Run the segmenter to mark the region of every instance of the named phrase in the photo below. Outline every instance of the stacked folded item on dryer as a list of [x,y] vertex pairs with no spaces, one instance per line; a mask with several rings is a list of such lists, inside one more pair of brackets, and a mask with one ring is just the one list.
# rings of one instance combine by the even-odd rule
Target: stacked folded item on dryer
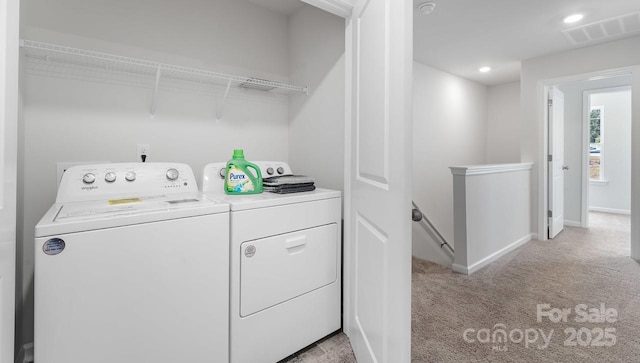
[[264,191],[282,194],[311,191],[315,190],[314,179],[304,175],[284,175],[278,176],[263,178]]

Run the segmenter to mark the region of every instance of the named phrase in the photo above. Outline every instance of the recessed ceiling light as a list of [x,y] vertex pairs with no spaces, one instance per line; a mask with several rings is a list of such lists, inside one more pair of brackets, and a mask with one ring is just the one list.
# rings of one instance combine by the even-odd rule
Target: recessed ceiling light
[[479,67],[479,72],[483,73],[487,73],[487,72],[491,71],[491,68],[487,66],[485,66],[480,68]]
[[581,14],[573,14],[564,18],[563,21],[564,23],[569,24],[577,22],[583,19],[584,16]]

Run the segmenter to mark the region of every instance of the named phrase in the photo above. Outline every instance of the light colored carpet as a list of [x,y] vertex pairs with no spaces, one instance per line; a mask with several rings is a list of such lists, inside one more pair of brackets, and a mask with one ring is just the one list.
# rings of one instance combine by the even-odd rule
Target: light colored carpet
[[[640,362],[640,264],[629,258],[629,217],[591,212],[591,228],[585,229],[567,227],[555,240],[530,242],[483,269],[470,276],[455,273],[449,268],[419,259],[413,259],[412,305],[412,363],[444,362]],[[291,357],[285,362],[330,363],[351,363],[356,361],[347,337],[341,332]],[[525,347],[525,342],[515,343],[510,340],[502,344],[484,343],[478,342],[477,331],[487,329],[493,334],[496,324],[503,324],[507,332],[530,329],[542,330],[546,336],[554,329],[547,348],[538,332],[538,340]],[[617,311],[618,317],[615,323],[577,323],[574,308],[580,304],[599,308],[601,303]],[[567,322],[552,323],[547,317],[537,323],[537,304],[549,304],[553,308],[571,308]],[[611,346],[591,346],[600,334],[598,329],[614,329],[615,344]],[[569,336],[564,330],[573,328],[580,333],[580,344],[576,336],[574,347],[563,345]],[[466,329],[475,329],[475,333],[467,336],[477,341],[469,343],[462,337]],[[601,342],[612,342],[603,335]],[[516,331],[512,337],[517,341],[519,336]],[[531,341],[536,336],[529,330]]]
[[[629,217],[592,212],[590,229],[567,228],[553,240],[530,242],[496,262],[470,276],[453,273],[450,269],[426,261],[414,259],[413,267],[412,362],[640,362],[640,264],[629,258]],[[508,338],[506,344],[478,343],[477,331],[487,329],[493,334],[496,324],[504,324],[508,333],[516,329],[541,329],[547,335],[553,330],[549,345],[545,348],[541,337],[527,348],[524,342],[515,343]],[[601,303],[618,311],[618,317],[615,323],[576,323],[575,305],[582,304],[599,308]],[[537,304],[550,304],[552,308],[571,308],[567,322],[552,323],[547,317],[537,323]],[[612,337],[605,337],[599,329],[614,328],[615,342],[614,346],[595,346],[598,336],[603,335],[601,342],[612,342]],[[577,346],[565,346],[565,342],[570,336],[564,330],[573,328],[580,333],[579,339],[569,340]],[[467,336],[477,341],[469,343],[462,337],[466,329],[476,329]],[[516,331],[512,337],[517,341],[520,336]],[[486,330],[479,337],[484,340]],[[531,330],[530,339],[536,335]]]

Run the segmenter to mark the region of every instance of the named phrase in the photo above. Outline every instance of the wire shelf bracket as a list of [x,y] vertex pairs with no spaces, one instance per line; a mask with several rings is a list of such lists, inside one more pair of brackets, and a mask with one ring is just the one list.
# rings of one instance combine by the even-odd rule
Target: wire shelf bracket
[[151,118],[154,120],[157,107],[158,93],[159,86],[161,77],[162,69],[160,65],[158,65],[156,73],[155,84],[152,98],[151,111]]
[[222,120],[222,118],[224,111],[225,102],[228,96],[232,81],[230,79],[227,83],[227,85],[223,96],[219,106],[216,112],[216,121],[218,121]]

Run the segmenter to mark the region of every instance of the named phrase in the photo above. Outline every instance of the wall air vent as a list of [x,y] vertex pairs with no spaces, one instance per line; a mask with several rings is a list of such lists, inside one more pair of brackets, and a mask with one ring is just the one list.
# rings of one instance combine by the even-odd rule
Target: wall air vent
[[640,12],[627,14],[583,25],[562,30],[563,34],[575,45],[583,45],[591,43],[606,41],[640,34]]

